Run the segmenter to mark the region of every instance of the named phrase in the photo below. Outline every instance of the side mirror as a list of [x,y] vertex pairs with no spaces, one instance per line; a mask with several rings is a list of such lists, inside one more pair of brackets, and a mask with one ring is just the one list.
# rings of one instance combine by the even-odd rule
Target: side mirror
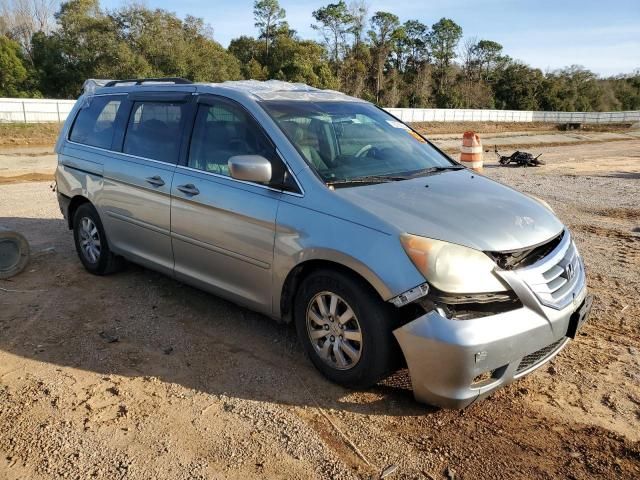
[[238,180],[265,183],[271,181],[272,175],[272,167],[270,162],[264,157],[260,155],[237,155],[229,158],[228,165],[231,177]]

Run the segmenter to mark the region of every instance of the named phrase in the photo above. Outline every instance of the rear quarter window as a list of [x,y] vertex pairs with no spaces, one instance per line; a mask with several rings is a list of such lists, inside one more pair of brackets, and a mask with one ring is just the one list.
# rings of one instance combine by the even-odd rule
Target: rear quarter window
[[122,97],[114,96],[102,96],[88,99],[88,103],[80,109],[73,124],[69,137],[71,141],[78,143],[107,149],[111,149],[114,133],[114,126],[116,117],[119,109],[122,103]]

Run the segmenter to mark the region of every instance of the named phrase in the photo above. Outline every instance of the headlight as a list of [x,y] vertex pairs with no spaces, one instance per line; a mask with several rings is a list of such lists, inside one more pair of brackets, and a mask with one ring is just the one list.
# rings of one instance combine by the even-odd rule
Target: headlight
[[483,252],[455,244],[408,234],[402,234],[400,238],[403,248],[415,266],[421,272],[431,285],[442,291],[452,293],[479,293],[503,291],[508,290],[507,286],[493,273],[496,264]]

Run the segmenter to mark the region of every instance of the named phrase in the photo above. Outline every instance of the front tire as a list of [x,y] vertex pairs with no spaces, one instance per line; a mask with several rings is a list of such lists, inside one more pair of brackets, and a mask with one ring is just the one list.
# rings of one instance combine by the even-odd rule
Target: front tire
[[343,273],[330,270],[320,270],[309,275],[300,287],[295,298],[294,312],[297,333],[300,341],[315,367],[328,379],[343,386],[360,389],[371,387],[394,370],[397,356],[396,342],[392,334],[392,319],[393,307],[382,301],[370,287],[358,278]]
[[123,260],[112,252],[109,247],[105,231],[97,211],[90,203],[84,203],[76,210],[73,221],[73,226],[74,238],[76,250],[81,262],[87,271],[96,275],[103,275],[111,273],[121,268]]

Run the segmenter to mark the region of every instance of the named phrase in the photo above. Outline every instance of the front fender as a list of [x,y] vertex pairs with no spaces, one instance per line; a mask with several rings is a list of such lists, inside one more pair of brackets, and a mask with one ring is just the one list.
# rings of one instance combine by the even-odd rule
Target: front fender
[[322,260],[339,264],[356,272],[372,286],[384,301],[425,282],[424,278],[415,268],[404,251],[397,236],[374,229],[324,213],[287,202],[282,202],[279,207],[275,238],[272,305],[275,318],[281,318],[280,301],[287,276],[295,267],[312,260]]

